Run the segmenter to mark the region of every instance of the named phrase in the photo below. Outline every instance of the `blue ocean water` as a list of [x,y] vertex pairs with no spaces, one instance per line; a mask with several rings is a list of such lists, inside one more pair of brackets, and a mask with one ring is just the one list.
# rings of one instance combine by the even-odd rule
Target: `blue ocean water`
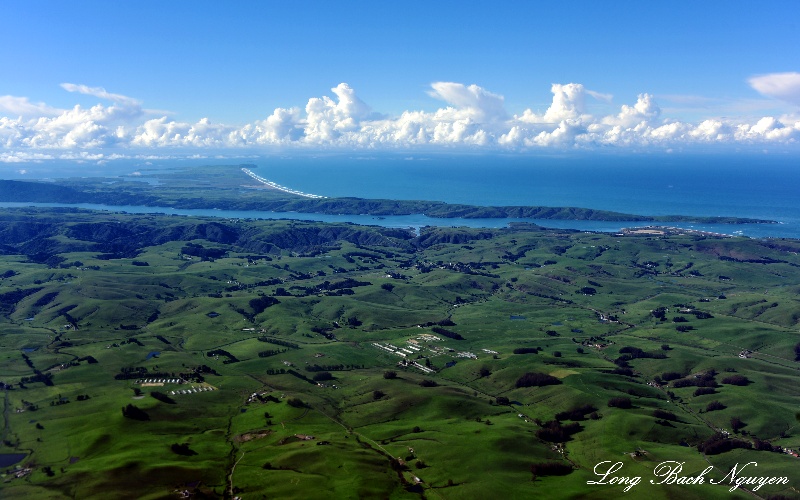
[[776,219],[800,214],[800,158],[669,156],[588,157],[449,156],[408,159],[396,157],[355,160],[349,158],[303,159],[275,159],[258,164],[257,173],[279,183],[308,192],[329,196],[353,196],[369,198],[419,199],[482,205],[522,205],[571,206],[650,215],[669,214],[738,216]]
[[[699,226],[695,228],[728,233],[740,230],[744,235],[800,238],[800,158],[795,155],[758,155],[750,153],[739,155],[666,154],[533,156],[509,155],[384,154],[380,155],[342,154],[275,156],[240,159],[120,160],[101,165],[58,162],[0,166],[0,177],[17,179],[86,176],[118,176],[137,171],[145,175],[165,169],[190,168],[196,165],[249,163],[257,174],[277,183],[300,191],[332,197],[344,196],[415,200],[430,200],[478,205],[522,205],[571,206],[646,215],[732,216],[776,220],[778,225]],[[618,230],[620,223],[591,223],[572,221],[548,221],[550,226],[592,230]],[[425,217],[408,221],[392,219],[381,224],[414,225],[428,222]],[[483,227],[505,226],[505,221],[487,220]],[[436,219],[443,225],[459,225],[461,221]],[[462,221],[473,227],[479,221]]]

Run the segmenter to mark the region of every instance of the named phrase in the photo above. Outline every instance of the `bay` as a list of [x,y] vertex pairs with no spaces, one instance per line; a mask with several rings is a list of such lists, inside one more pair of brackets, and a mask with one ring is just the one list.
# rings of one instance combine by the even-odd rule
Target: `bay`
[[[791,155],[633,154],[554,155],[376,154],[330,154],[281,155],[241,158],[211,159],[207,158],[119,160],[100,165],[53,161],[0,167],[0,176],[13,179],[88,176],[122,177],[137,171],[137,178],[152,181],[160,172],[212,164],[225,165],[246,163],[259,175],[277,183],[300,191],[331,197],[349,197],[439,201],[487,206],[496,205],[570,206],[645,215],[731,216],[776,220],[780,224],[764,225],[679,225],[689,228],[755,237],[800,237],[800,158]],[[403,227],[438,226],[503,227],[509,222],[523,219],[434,219],[419,215],[378,218],[367,216],[336,216],[317,214],[202,211],[180,211],[163,208],[155,211],[188,215],[216,215],[225,217],[284,218]],[[638,227],[648,224],[617,222],[533,220],[544,226],[596,231],[616,231],[623,227]],[[104,207],[111,210],[142,211],[153,207]]]
[[[595,221],[517,218],[434,218],[419,214],[374,217],[370,215],[325,214],[244,210],[198,209],[180,209],[168,207],[135,206],[123,205],[43,203],[11,202],[0,202],[0,208],[18,208],[31,207],[54,208],[74,208],[136,214],[160,214],[191,217],[217,217],[227,219],[256,219],[295,220],[379,226],[393,228],[412,228],[418,232],[419,228],[427,226],[485,228],[505,228],[512,222],[530,222],[546,228],[569,229],[596,232],[619,232],[622,228],[645,227],[655,224],[651,222],[633,221]],[[703,224],[669,223],[664,225],[734,236],[744,236],[760,238],[800,238],[800,232],[792,226],[781,224]]]

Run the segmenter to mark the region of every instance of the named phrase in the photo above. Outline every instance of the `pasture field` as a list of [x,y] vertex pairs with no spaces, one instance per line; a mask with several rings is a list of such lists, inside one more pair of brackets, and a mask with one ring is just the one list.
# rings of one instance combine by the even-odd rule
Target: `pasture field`
[[[800,242],[676,234],[663,236],[584,233],[526,225],[500,230],[421,228],[420,232],[343,224],[104,213],[70,209],[10,209],[0,212],[0,376],[4,397],[1,458],[15,453],[24,458],[0,468],[1,498],[562,498],[800,498],[800,391]],[[656,477],[663,462],[682,463],[682,477],[705,475],[704,484],[677,484],[676,477]],[[744,476],[787,479],[776,484],[731,488],[731,467]],[[598,473],[619,462],[622,469],[604,479]]]

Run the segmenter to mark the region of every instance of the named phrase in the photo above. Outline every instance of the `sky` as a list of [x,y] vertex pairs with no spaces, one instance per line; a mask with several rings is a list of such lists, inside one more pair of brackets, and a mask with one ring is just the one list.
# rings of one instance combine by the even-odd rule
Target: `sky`
[[380,150],[497,151],[522,154],[551,151],[680,151],[688,148],[730,152],[741,148],[798,154],[800,147],[800,10],[796,1],[549,1],[474,2],[274,1],[82,1],[0,0],[0,162],[82,157],[101,158],[200,152],[224,153],[329,150]]

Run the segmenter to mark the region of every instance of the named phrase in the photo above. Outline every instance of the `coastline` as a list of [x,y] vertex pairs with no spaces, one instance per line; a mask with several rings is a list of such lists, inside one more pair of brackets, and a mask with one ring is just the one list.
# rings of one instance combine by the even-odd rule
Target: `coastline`
[[327,197],[318,195],[303,192],[279,185],[276,183],[259,176],[247,168],[240,169],[246,174],[257,181],[275,190],[290,194],[313,199],[323,199]]
[[229,210],[217,208],[185,208],[158,206],[128,205],[111,205],[83,203],[9,202],[0,202],[0,211],[35,209],[73,211],[102,211],[116,213],[147,214],[159,214],[188,217],[211,217],[230,220],[294,220],[325,223],[346,223],[363,226],[377,226],[396,229],[412,228],[416,231],[424,227],[465,227],[475,229],[489,229],[514,228],[521,224],[537,226],[541,229],[621,234],[626,230],[632,230],[629,236],[636,236],[636,230],[658,229],[664,231],[669,229],[678,233],[722,237],[774,238],[781,239],[800,239],[800,232],[794,233],[785,231],[792,226],[755,224],[740,224],[735,226],[737,231],[730,231],[734,226],[729,224],[693,225],[682,227],[654,225],[647,221],[616,221],[561,219],[489,218],[436,218],[419,214],[376,216],[365,214],[331,214],[269,211],[265,210]]

